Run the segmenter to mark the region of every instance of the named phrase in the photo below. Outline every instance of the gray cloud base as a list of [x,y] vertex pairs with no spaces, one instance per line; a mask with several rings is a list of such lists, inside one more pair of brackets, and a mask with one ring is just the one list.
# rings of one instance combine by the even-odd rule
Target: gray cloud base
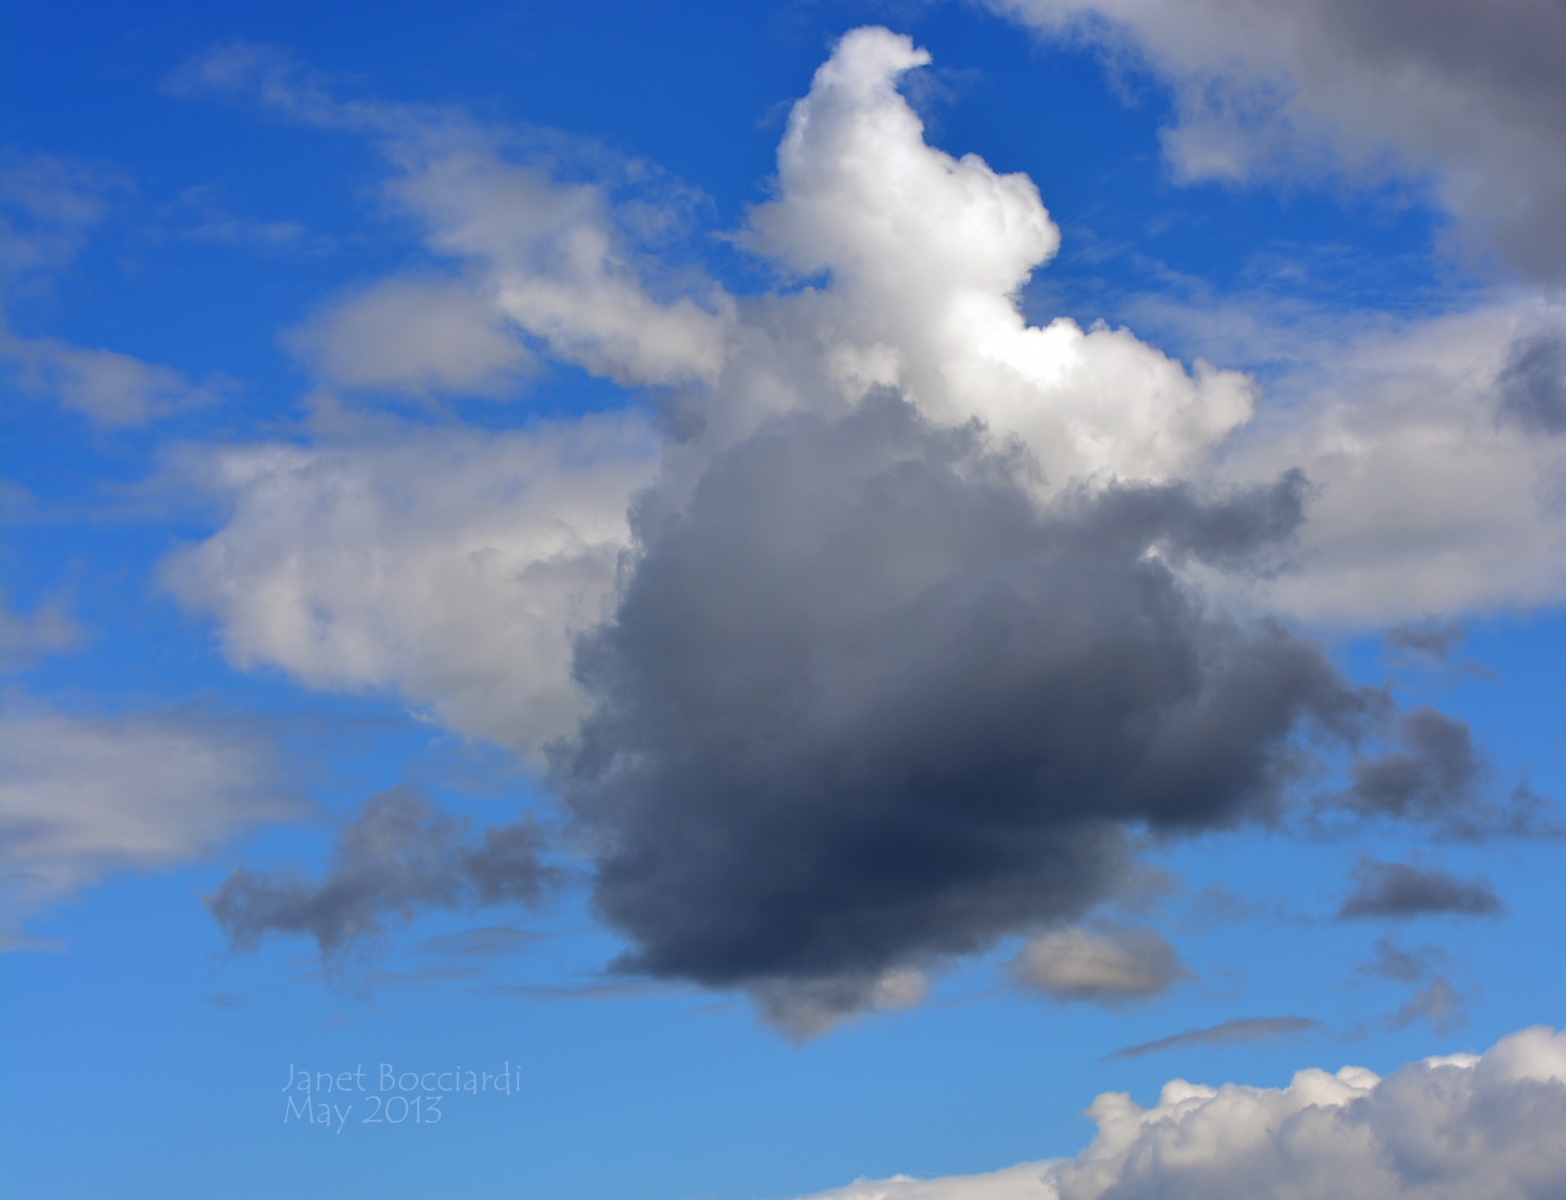
[[[641,549],[614,620],[578,643],[576,673],[597,705],[574,740],[555,745],[552,780],[595,849],[599,912],[634,942],[621,967],[721,987],[773,981],[857,981],[861,997],[884,972],[982,948],[1001,935],[1078,917],[1126,880],[1129,828],[1188,834],[1281,815],[1285,788],[1302,762],[1300,734],[1356,739],[1385,715],[1385,697],[1346,683],[1316,646],[1274,621],[1240,622],[1209,609],[1170,566],[1188,558],[1236,570],[1270,562],[1300,517],[1307,487],[1299,476],[1209,502],[1179,484],[1076,492],[1045,513],[1020,482],[1028,463],[996,451],[977,428],[937,429],[885,392],[840,419],[790,415],[714,460],[683,512],[650,499],[637,526]],[[1401,753],[1431,773],[1417,741]]]

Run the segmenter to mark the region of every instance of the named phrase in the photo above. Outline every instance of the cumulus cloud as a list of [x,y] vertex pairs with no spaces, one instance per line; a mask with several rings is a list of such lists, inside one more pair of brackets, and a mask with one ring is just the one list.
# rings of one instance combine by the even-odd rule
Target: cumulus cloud
[[803,292],[789,306],[806,318],[827,378],[814,386],[854,399],[875,384],[899,387],[932,420],[960,423],[973,417],[1025,441],[1054,485],[1084,474],[1151,481],[1177,475],[1252,413],[1252,387],[1246,377],[1198,362],[1193,373],[1124,330],[1083,329],[1064,317],[1043,328],[1027,326],[1016,304],[1016,292],[1059,246],[1059,233],[1027,176],[998,174],[975,154],[955,159],[924,143],[922,123],[895,87],[900,76],[930,60],[904,36],[870,27],[846,34],[793,111],[778,156],[778,199],[751,211],[745,244],[804,276],[829,275],[824,287]]
[[328,383],[352,389],[381,389],[420,396],[431,393],[500,398],[515,388],[515,377],[528,369],[532,356],[503,327],[505,319],[493,303],[486,306],[472,288],[458,281],[391,278],[318,313],[312,320],[284,336],[288,347]]
[[632,492],[651,477],[657,446],[645,422],[629,415],[506,433],[390,426],[377,437],[317,446],[258,445],[191,453],[173,469],[231,510],[219,532],[168,557],[162,567],[164,583],[184,605],[219,617],[226,655],[236,665],[275,664],[310,686],[342,689],[395,688],[412,705],[431,708],[450,728],[528,753],[574,727],[582,702],[570,676],[571,633],[598,620],[614,585],[618,555],[629,543],[626,510]]
[[[838,421],[804,414],[779,419],[714,461],[686,507],[671,517],[650,497],[637,524],[638,555],[612,620],[579,640],[575,668],[594,705],[575,740],[556,748],[553,781],[596,849],[598,910],[634,942],[623,967],[723,987],[782,981],[864,981],[986,946],[1002,935],[1080,916],[1124,885],[1131,825],[1172,835],[1278,818],[1306,733],[1332,740],[1374,731],[1386,699],[1342,680],[1319,648],[1274,622],[1237,620],[1207,606],[1169,565],[1187,559],[1238,572],[1268,557],[1299,517],[1299,479],[1207,500],[1178,485],[1099,489],[1042,509],[1026,484],[1027,464],[995,452],[981,432],[933,427],[902,399],[881,393]],[[1415,789],[1403,807],[1422,818],[1425,792]],[[1442,819],[1458,811],[1443,798],[1428,803]],[[1421,744],[1399,753],[1420,764]]]
[[1106,1060],[1133,1058],[1177,1048],[1196,1045],[1223,1046],[1273,1038],[1319,1030],[1323,1025],[1319,1020],[1295,1016],[1232,1019],[1211,1027],[1190,1030],[1149,1042],[1122,1048],[1106,1056]]
[[193,384],[180,372],[107,349],[91,350],[51,338],[19,338],[0,331],[0,358],[10,361],[17,384],[26,391],[49,396],[66,408],[77,411],[102,424],[112,426],[133,426],[219,401],[230,384],[217,376],[200,385]]
[[246,723],[189,710],[110,717],[81,717],[30,706],[14,710],[0,725],[5,752],[0,788],[4,877],[9,906],[20,915],[118,870],[166,868],[203,855],[253,826],[291,816],[298,807],[283,784],[275,755],[267,741]]
[[994,0],[991,6],[1053,36],[1075,36],[1098,44],[1121,62],[1144,66],[1173,87],[1177,117],[1162,133],[1165,154],[1178,179],[1244,181],[1281,175],[1336,175],[1377,184],[1392,177],[1429,190],[1438,205],[1457,219],[1471,242],[1487,246],[1522,275],[1557,282],[1566,277],[1566,89],[1558,66],[1566,53],[1566,12],[1550,0],[1505,0],[1481,5],[1462,0],[1427,0],[1415,10],[1401,3],[1324,0],[1275,5],[1247,0],[1206,0],[1174,6],[1146,0]]
[[1099,1128],[1092,1143],[1072,1159],[1024,1164],[993,1174],[918,1180],[903,1176],[819,1193],[809,1200],[1249,1200],[1263,1195],[1309,1200],[1537,1200],[1566,1190],[1566,1035],[1540,1025],[1503,1038],[1481,1056],[1462,1054],[1416,1061],[1383,1078],[1362,1067],[1300,1070],[1285,1088],[1262,1088],[1230,1083],[1217,1088],[1175,1080],[1165,1085],[1155,1106],[1144,1109],[1123,1093],[1102,1093],[1087,1111]]
[[[631,414],[500,434],[398,430],[303,446],[230,447],[187,461],[231,513],[218,533],[168,559],[164,579],[186,605],[214,614],[236,665],[277,664],[313,687],[391,687],[453,728],[533,754],[551,744],[551,779],[595,868],[597,910],[630,941],[621,969],[748,991],[768,1020],[801,1037],[862,1011],[912,1004],[947,957],[1081,920],[1127,885],[1134,830],[1168,836],[1284,819],[1313,738],[1349,759],[1348,787],[1322,797],[1324,816],[1411,822],[1457,838],[1537,829],[1532,799],[1487,801],[1482,759],[1464,724],[1347,683],[1319,648],[1258,603],[1317,617],[1420,604],[1418,612],[1555,595],[1566,575],[1538,501],[1552,460],[1498,413],[1510,379],[1493,314],[1481,355],[1420,393],[1416,361],[1448,363],[1456,338],[1361,346],[1354,370],[1378,404],[1325,404],[1252,432],[1256,387],[1243,374],[1175,360],[1120,328],[1026,324],[1016,296],[1060,238],[1031,181],[931,147],[897,83],[929,56],[887,29],[845,35],[789,117],[773,199],[753,209],[734,241],[776,267],[791,286],[744,299],[655,261],[649,231],[680,208],[665,180],[629,202],[622,186],[648,169],[621,161],[592,175],[451,112],[337,97],[322,78],[262,47],[222,46],[187,67],[178,87],[232,92],[287,118],[371,138],[390,163],[386,197],[422,222],[427,246],[453,269],[437,299],[480,348],[458,364],[445,337],[355,356],[432,296],[385,282],[322,314],[295,339],[343,387],[482,388],[517,343],[624,384],[659,389],[662,427]],[[1105,997],[1158,976],[1153,951],[1123,942],[1120,982],[1071,985]],[[1493,490],[1478,516],[1466,511],[1468,482]]]
[[1497,916],[1505,910],[1489,880],[1483,878],[1465,879],[1444,870],[1405,863],[1383,863],[1367,857],[1354,871],[1356,889],[1343,902],[1338,912],[1339,919],[1388,917],[1405,918],[1427,914]]
[[1112,1006],[1131,1000],[1147,998],[1168,990],[1186,972],[1181,966],[1175,949],[1154,930],[1110,927],[1098,933],[1077,927],[1053,930],[1029,939],[1007,967],[1013,980],[1019,987],[1039,991],[1060,1002],[1080,1001]]
[[383,934],[388,919],[405,924],[421,911],[539,903],[558,872],[540,861],[546,838],[530,817],[471,836],[468,822],[437,810],[424,798],[405,788],[396,788],[370,798],[342,828],[329,873],[315,882],[288,871],[265,873],[239,867],[204,901],[236,950],[253,950],[266,935],[309,934],[329,960],[354,946],[369,946]]

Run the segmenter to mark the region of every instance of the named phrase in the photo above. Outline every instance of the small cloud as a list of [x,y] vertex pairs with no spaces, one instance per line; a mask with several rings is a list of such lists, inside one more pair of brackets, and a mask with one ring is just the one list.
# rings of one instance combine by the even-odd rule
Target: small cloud
[[1390,917],[1405,918],[1428,914],[1496,916],[1505,910],[1489,881],[1481,877],[1466,880],[1437,868],[1426,868],[1403,863],[1382,863],[1366,857],[1353,872],[1358,888],[1343,901],[1338,913],[1338,919]]
[[532,355],[504,329],[504,317],[460,281],[395,279],[386,281],[317,314],[311,321],[288,332],[283,339],[291,352],[327,383],[351,389],[386,390],[409,395],[456,394],[499,399],[514,390],[516,377],[533,369]]
[[71,614],[65,600],[58,595],[44,599],[28,614],[17,613],[7,605],[4,592],[0,589],[0,670],[11,671],[23,669],[47,653],[64,653],[81,645],[85,638],[83,629]]
[[1530,432],[1557,435],[1566,433],[1566,333],[1552,330],[1517,339],[1510,348],[1506,363],[1496,379],[1500,398],[1499,416]]
[[91,350],[51,338],[23,339],[0,333],[0,357],[13,363],[19,386],[28,392],[51,397],[65,408],[81,412],[104,426],[136,426],[194,408],[218,403],[233,384],[217,375],[196,386],[180,372],[107,349]]
[[1137,1057],[1180,1047],[1193,1045],[1222,1046],[1274,1038],[1323,1029],[1323,1023],[1319,1020],[1295,1016],[1233,1019],[1211,1027],[1191,1030],[1154,1041],[1123,1048],[1105,1056],[1104,1061]]
[[1427,660],[1440,663],[1447,662],[1466,637],[1466,626],[1460,622],[1428,622],[1419,624],[1397,626],[1389,630],[1382,639],[1390,647],[1407,652]]
[[1425,943],[1411,949],[1404,949],[1389,936],[1382,936],[1374,944],[1375,958],[1359,967],[1360,974],[1416,985],[1408,1002],[1382,1020],[1390,1031],[1398,1031],[1421,1019],[1428,1021],[1438,1034],[1445,1036],[1468,1023],[1468,1011],[1479,996],[1476,985],[1459,990],[1450,979],[1451,956],[1438,947]]
[[1058,929],[1029,940],[1006,967],[1016,985],[1026,990],[1041,992],[1060,1002],[1084,1002],[1111,1006],[1164,993],[1179,979],[1190,974],[1180,964],[1174,948],[1154,931],[1109,927],[1097,934],[1078,927]]
[[505,827],[488,827],[472,838],[466,821],[442,812],[409,789],[399,786],[369,799],[341,831],[331,872],[316,882],[287,871],[262,873],[239,867],[204,902],[236,951],[249,951],[271,934],[309,934],[330,964],[355,945],[368,945],[383,937],[388,920],[407,924],[422,910],[457,910],[513,903],[537,905],[559,873],[539,860],[546,841],[541,829],[530,817]]

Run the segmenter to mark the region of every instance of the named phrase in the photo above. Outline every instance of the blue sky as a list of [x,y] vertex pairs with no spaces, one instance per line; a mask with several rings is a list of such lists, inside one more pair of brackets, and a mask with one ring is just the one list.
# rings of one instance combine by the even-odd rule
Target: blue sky
[[[1561,11],[1548,3],[1372,5],[1030,0],[977,4],[52,5],[8,1],[4,16],[4,549],[4,1167],[8,1192],[56,1196],[323,1193],[780,1198],[1200,1195],[1309,1168],[1313,1195],[1395,1194],[1425,1178],[1455,1196],[1565,1177],[1566,1042],[1561,1025],[1562,657],[1566,650],[1566,199]],[[1503,1144],[1402,1152],[1408,1128],[1453,1129],[1533,1089]],[[1292,1137],[1342,1138],[1343,1153],[1291,1161]],[[1184,1166],[1148,1167],[1178,1129]],[[1270,1157],[1235,1158],[1263,1130]]]

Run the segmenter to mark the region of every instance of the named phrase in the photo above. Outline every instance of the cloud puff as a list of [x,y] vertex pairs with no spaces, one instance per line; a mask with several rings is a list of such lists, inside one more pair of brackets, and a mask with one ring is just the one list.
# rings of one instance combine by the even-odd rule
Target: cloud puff
[[1123,330],[1083,330],[1064,317],[1043,328],[1027,326],[1016,304],[1016,292],[1059,245],[1059,234],[1026,175],[999,175],[975,154],[955,159],[924,143],[922,123],[895,87],[901,74],[930,60],[905,37],[875,27],[847,33],[794,108],[778,156],[778,199],[752,210],[744,244],[804,276],[828,273],[823,286],[747,317],[774,337],[789,335],[789,320],[805,320],[815,347],[798,346],[826,366],[818,390],[855,400],[872,384],[897,386],[932,420],[961,423],[977,415],[995,431],[1018,435],[1038,457],[1052,485],[1085,474],[1160,480],[1179,473],[1251,414],[1252,391],[1245,377],[1198,363],[1194,374]]
[[1097,933],[1075,926],[1051,931],[1029,939],[1007,967],[1013,980],[1019,987],[1042,992],[1059,1001],[1082,1001],[1113,1006],[1129,1000],[1146,998],[1167,991],[1184,972],[1173,947],[1154,931],[1112,928]]
[[181,372],[106,349],[91,350],[50,338],[20,339],[0,331],[0,356],[12,363],[16,381],[24,390],[53,397],[65,408],[79,411],[103,425],[132,426],[194,408],[217,403],[229,385],[219,377],[200,385],[191,384]]
[[1383,1079],[1361,1067],[1299,1071],[1286,1088],[1260,1088],[1231,1083],[1216,1088],[1174,1080],[1164,1086],[1157,1104],[1144,1110],[1123,1093],[1104,1093],[1087,1111],[1099,1128],[1092,1144],[1072,1159],[1025,1164],[992,1174],[925,1180],[862,1181],[809,1200],[1250,1200],[1261,1195],[1304,1200],[1533,1200],[1566,1192],[1566,1036],[1541,1025],[1503,1038],[1482,1056],[1457,1055],[1411,1063]]
[[96,718],[74,716],[42,709],[23,709],[0,722],[4,768],[0,789],[5,885],[10,905],[20,914],[119,870],[164,868],[204,855],[252,826],[293,815],[298,806],[284,787],[272,748],[249,724],[190,710]]
[[1366,858],[1354,871],[1357,888],[1341,904],[1338,915],[1342,919],[1383,917],[1404,918],[1426,914],[1489,916],[1499,915],[1504,909],[1490,882],[1482,878],[1466,880],[1438,868],[1427,868],[1404,863],[1384,863]]
[[1174,88],[1176,121],[1162,132],[1165,154],[1179,179],[1244,181],[1282,174],[1337,173],[1375,183],[1394,177],[1427,187],[1475,243],[1486,244],[1520,273],[1553,282],[1566,278],[1566,90],[1559,64],[1566,55],[1566,11],[1547,0],[1507,0],[1481,5],[1462,0],[1424,0],[1416,14],[1402,4],[1328,0],[1273,5],[1245,0],[1206,0],[1175,6],[1143,0],[992,0],[992,6],[1046,32],[1083,37],[1149,68]]
[[645,421],[625,415],[503,434],[389,425],[378,437],[341,445],[236,447],[188,455],[174,468],[233,514],[219,533],[168,557],[161,568],[165,585],[189,608],[215,613],[222,625],[225,652],[235,665],[276,664],[310,686],[346,689],[393,687],[413,705],[432,707],[447,726],[527,753],[573,728],[582,703],[570,676],[570,634],[597,621],[614,585],[618,554],[629,544],[626,510],[631,494],[652,475],[658,447]]
[[85,638],[84,630],[71,614],[65,599],[59,595],[43,598],[29,614],[18,613],[8,605],[3,589],[0,589],[0,670],[11,671],[26,667],[43,654],[64,652],[79,646]]
[[1467,1024],[1469,1008],[1478,997],[1477,987],[1459,990],[1450,977],[1453,964],[1450,954],[1428,943],[1406,950],[1391,937],[1383,935],[1374,945],[1375,957],[1358,968],[1362,974],[1414,985],[1415,990],[1407,1002],[1382,1020],[1386,1027],[1394,1031],[1402,1029],[1421,1019],[1432,1025],[1438,1033],[1446,1034]]
[[422,797],[402,787],[372,796],[341,830],[331,869],[321,881],[308,881],[291,872],[262,873],[239,867],[204,901],[236,950],[250,950],[271,934],[310,934],[328,959],[353,946],[373,943],[383,932],[388,918],[406,923],[421,911],[538,903],[558,873],[540,860],[546,839],[531,818],[503,827],[486,827],[476,838],[469,836],[468,822],[438,811]]
[[715,459],[687,506],[671,517],[650,496],[637,523],[638,553],[612,621],[579,641],[575,668],[594,705],[575,740],[556,749],[553,780],[595,848],[600,912],[634,941],[625,967],[722,987],[781,979],[874,982],[886,971],[981,948],[1004,934],[1077,917],[1122,886],[1132,824],[1172,835],[1277,818],[1306,731],[1331,739],[1374,729],[1385,700],[1343,681],[1318,647],[1273,622],[1239,622],[1207,607],[1168,564],[1186,559],[1237,572],[1265,559],[1299,518],[1299,479],[1204,502],[1179,485],[1098,490],[1041,510],[1026,482],[1027,462],[995,453],[980,432],[940,430],[895,396],[878,394],[840,420],[791,415]]
[[288,347],[328,383],[354,389],[381,389],[420,396],[432,393],[500,397],[513,389],[515,377],[529,368],[531,357],[518,341],[503,330],[504,318],[492,303],[487,305],[463,282],[420,279],[388,279],[325,310],[284,336]]

